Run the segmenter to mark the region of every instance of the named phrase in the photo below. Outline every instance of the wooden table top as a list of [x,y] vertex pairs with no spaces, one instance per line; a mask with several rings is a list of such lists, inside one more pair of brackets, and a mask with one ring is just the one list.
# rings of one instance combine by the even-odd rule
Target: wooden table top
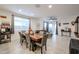
[[37,41],[41,40],[43,37],[44,36],[40,35],[34,34],[35,35],[31,35],[29,36],[33,39],[31,40]]

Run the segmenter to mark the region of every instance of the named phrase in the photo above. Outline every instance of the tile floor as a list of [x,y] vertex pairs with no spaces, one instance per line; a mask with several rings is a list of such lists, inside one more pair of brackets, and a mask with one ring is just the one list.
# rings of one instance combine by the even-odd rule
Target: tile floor
[[[47,40],[47,52],[46,50],[45,54],[68,54],[69,52],[69,44],[71,37],[65,36],[56,36],[54,35],[53,37]],[[12,39],[10,43],[0,44],[0,54],[40,54],[40,49],[36,50],[35,52],[29,51],[29,49],[25,47],[25,44],[21,45],[23,46],[20,45],[19,36],[18,34],[12,34],[12,38],[11,36]]]

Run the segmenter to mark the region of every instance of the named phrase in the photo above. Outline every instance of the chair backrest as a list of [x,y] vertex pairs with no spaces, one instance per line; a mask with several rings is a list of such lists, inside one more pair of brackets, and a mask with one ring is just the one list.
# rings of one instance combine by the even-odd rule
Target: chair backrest
[[19,32],[19,35],[21,39],[21,32]]
[[25,38],[23,39],[27,38],[20,32],[19,31],[20,38]]
[[29,34],[25,34],[26,36],[27,41],[31,40],[30,39],[30,38]]
[[42,46],[46,45],[48,36],[48,34],[44,34],[42,40],[41,45],[42,43]]
[[26,34],[26,38],[28,43],[29,48],[31,44],[31,39],[29,34]]

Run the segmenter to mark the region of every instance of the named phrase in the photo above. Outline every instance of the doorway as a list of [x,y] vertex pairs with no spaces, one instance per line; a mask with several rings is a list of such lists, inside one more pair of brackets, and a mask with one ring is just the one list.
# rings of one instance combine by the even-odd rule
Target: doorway
[[43,24],[43,29],[52,34],[53,35],[57,35],[58,33],[58,28],[57,21],[50,20],[52,21],[44,21]]

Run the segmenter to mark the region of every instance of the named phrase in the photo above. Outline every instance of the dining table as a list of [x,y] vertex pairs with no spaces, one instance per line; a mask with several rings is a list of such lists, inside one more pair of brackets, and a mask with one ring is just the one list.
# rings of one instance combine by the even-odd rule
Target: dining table
[[43,39],[43,34],[37,33],[39,34],[36,33],[30,34],[26,32],[22,33],[26,36],[27,35],[29,35],[30,39],[30,43],[29,44],[31,43],[31,50],[34,51],[37,49],[37,45],[36,47],[35,43],[41,43],[42,37]]

